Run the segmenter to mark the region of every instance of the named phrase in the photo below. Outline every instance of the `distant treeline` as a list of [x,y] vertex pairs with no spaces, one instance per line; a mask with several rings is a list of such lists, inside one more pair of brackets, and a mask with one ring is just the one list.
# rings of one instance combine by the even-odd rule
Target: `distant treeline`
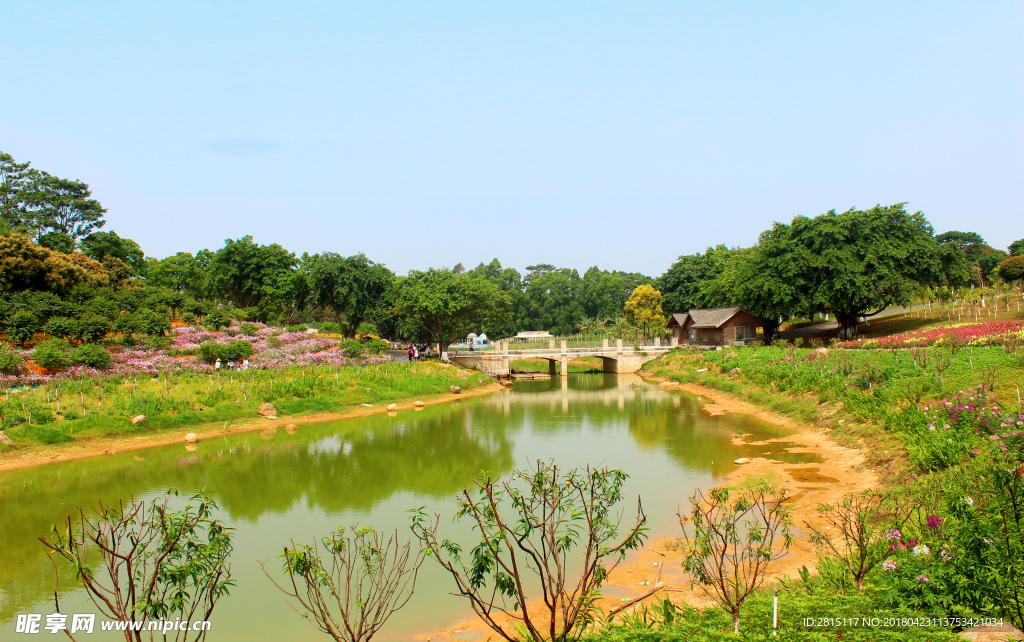
[[[458,339],[471,330],[501,339],[522,330],[547,330],[555,334],[571,334],[592,319],[614,320],[621,326],[624,303],[638,286],[649,282],[662,292],[666,314],[691,308],[738,304],[769,322],[821,312],[834,313],[848,335],[855,331],[856,318],[890,305],[905,303],[928,287],[960,288],[999,279],[1001,274],[1016,276],[1009,254],[989,247],[977,233],[951,232],[936,236],[922,213],[907,213],[903,204],[793,219],[790,224],[775,223],[750,249],[720,246],[680,258],[659,278],[592,267],[585,272],[543,264],[529,266],[524,274],[495,260],[467,270],[461,264],[398,275],[364,255],[343,256],[332,252],[298,255],[275,243],[260,245],[249,236],[227,240],[221,249],[179,253],[163,259],[147,257],[136,242],[105,230],[104,209],[84,182],[58,178],[0,152],[0,321],[12,341],[24,341],[39,330],[83,338],[106,331],[163,333],[171,317],[194,323],[211,314],[288,325],[305,322],[336,322],[347,335],[372,332],[388,338],[440,342]],[[1011,244],[1010,254],[1024,255],[1024,240]]]

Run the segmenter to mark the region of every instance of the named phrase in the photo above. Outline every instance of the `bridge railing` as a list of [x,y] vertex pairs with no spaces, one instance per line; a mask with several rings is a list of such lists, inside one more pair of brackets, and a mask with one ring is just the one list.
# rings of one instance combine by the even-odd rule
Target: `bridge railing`
[[[491,348],[485,350],[475,349],[471,351],[467,349],[449,349],[448,353],[449,357],[462,356],[462,357],[475,356],[542,357],[546,355],[578,354],[582,355],[617,352],[618,349],[613,341],[607,348],[600,345],[583,347],[579,346],[568,347],[564,350],[557,346],[553,349],[546,345],[542,348],[522,348],[509,346],[508,350],[497,351]],[[643,352],[666,351],[671,349],[675,346],[667,345],[630,345],[624,344],[622,350],[626,352]]]

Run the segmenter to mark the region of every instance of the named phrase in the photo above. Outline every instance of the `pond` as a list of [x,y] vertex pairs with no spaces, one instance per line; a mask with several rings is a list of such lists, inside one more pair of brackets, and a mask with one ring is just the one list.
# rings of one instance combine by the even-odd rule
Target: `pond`
[[[160,495],[170,486],[185,493],[206,487],[221,507],[219,517],[235,530],[231,567],[236,586],[214,611],[210,640],[321,640],[325,637],[298,616],[264,574],[258,561],[279,576],[281,547],[293,540],[303,543],[355,522],[408,533],[408,510],[420,507],[441,515],[441,533],[466,538],[469,528],[452,522],[456,494],[483,473],[498,476],[542,458],[553,458],[562,466],[604,465],[628,472],[624,513],[630,516],[640,495],[653,537],[678,531],[675,511],[697,487],[705,487],[735,469],[734,458],[761,455],[768,447],[733,445],[734,435],[744,433],[753,441],[784,437],[786,431],[751,417],[728,414],[714,418],[701,410],[704,400],[681,392],[667,392],[632,375],[581,374],[548,381],[518,382],[513,389],[402,413],[304,424],[292,434],[283,430],[243,433],[201,441],[192,452],[179,445],[126,452],[0,473],[0,639],[12,638],[18,613],[53,613],[54,570],[39,540],[75,506]],[[450,581],[429,558],[422,569],[415,596],[375,639],[398,640],[454,623],[471,614],[464,602],[450,595]],[[61,604],[63,613],[97,613],[65,569],[61,571]],[[118,639],[114,633],[96,633],[86,639]],[[788,464],[801,460],[788,453]]]

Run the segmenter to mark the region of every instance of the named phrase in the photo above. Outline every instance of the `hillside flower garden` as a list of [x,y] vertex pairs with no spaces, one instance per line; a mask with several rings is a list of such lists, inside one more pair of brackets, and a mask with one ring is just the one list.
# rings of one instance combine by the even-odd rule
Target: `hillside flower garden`
[[[211,374],[214,370],[214,359],[204,359],[204,347],[222,346],[228,350],[207,350],[208,354],[222,357],[223,366],[227,368],[227,359],[236,353],[239,361],[248,357],[251,367],[259,369],[284,368],[295,366],[345,366],[387,363],[391,358],[383,354],[388,346],[385,342],[376,341],[368,345],[353,341],[343,341],[338,336],[291,332],[259,323],[244,323],[215,332],[192,326],[175,327],[167,337],[140,337],[129,344],[110,342],[106,348],[110,354],[109,366],[101,369],[83,365],[73,365],[44,372],[21,365],[14,366],[9,373],[0,373],[0,387],[38,386],[47,382],[101,375],[137,376],[184,371]],[[24,362],[34,361],[37,347],[15,353]]]
[[1024,321],[1006,321],[1005,322],[965,323],[880,337],[837,342],[832,347],[844,349],[867,348],[887,349],[932,346],[970,346],[974,347],[996,345],[1003,345],[1007,340],[1024,339]]

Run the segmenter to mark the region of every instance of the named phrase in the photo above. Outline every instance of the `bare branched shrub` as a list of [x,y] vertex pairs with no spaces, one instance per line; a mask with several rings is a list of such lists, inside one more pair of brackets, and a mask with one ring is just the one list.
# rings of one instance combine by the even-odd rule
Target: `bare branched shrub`
[[[232,550],[231,530],[210,516],[217,507],[213,500],[202,494],[194,495],[181,511],[170,510],[168,503],[177,493],[172,490],[162,497],[146,502],[120,503],[111,506],[100,504],[94,516],[90,516],[79,506],[77,518],[68,514],[63,532],[54,527],[51,539],[39,538],[46,547],[73,566],[89,597],[100,613],[110,620],[141,623],[123,632],[127,642],[139,642],[154,635],[149,626],[177,618],[192,623],[208,620],[219,598],[227,594],[232,584],[227,560]],[[178,630],[156,627],[165,640],[205,640],[207,630]]]
[[270,578],[277,588],[298,602],[302,610],[292,605],[293,609],[335,640],[347,642],[362,642],[370,640],[394,613],[405,605],[412,596],[418,572],[424,558],[423,549],[413,553],[410,542],[400,543],[397,530],[388,537],[370,527],[353,525],[348,535],[343,526],[313,545],[294,544],[282,550],[283,568],[288,580],[285,586]]
[[[517,634],[517,628],[534,640],[564,641],[578,639],[595,617],[597,592],[608,573],[629,551],[640,547],[644,540],[646,519],[638,501],[637,514],[623,537],[619,535],[619,520],[611,511],[622,498],[621,488],[628,476],[622,471],[588,467],[563,473],[553,462],[539,461],[534,469],[513,472],[506,481],[499,483],[489,477],[473,492],[465,488],[460,495],[457,518],[468,518],[481,539],[465,560],[460,544],[437,537],[438,515],[431,519],[421,510],[414,516],[412,528],[429,552],[454,579],[458,595],[467,598],[475,613],[503,639],[514,642],[525,636]],[[531,601],[539,597],[543,607],[528,611]]]
[[863,590],[863,581],[867,574],[888,557],[894,551],[886,534],[900,531],[913,511],[911,503],[898,495],[867,492],[862,494],[848,495],[835,505],[820,505],[817,510],[829,528],[820,528],[805,522],[812,535],[812,540],[818,547],[840,562],[849,572],[856,583],[858,592]]
[[749,488],[723,487],[710,489],[706,495],[699,490],[690,498],[691,512],[689,518],[677,513],[684,536],[684,569],[691,573],[704,592],[734,618],[734,632],[739,633],[741,607],[746,598],[763,584],[770,563],[782,557],[793,542],[790,533],[791,511],[785,491],[765,483]]

